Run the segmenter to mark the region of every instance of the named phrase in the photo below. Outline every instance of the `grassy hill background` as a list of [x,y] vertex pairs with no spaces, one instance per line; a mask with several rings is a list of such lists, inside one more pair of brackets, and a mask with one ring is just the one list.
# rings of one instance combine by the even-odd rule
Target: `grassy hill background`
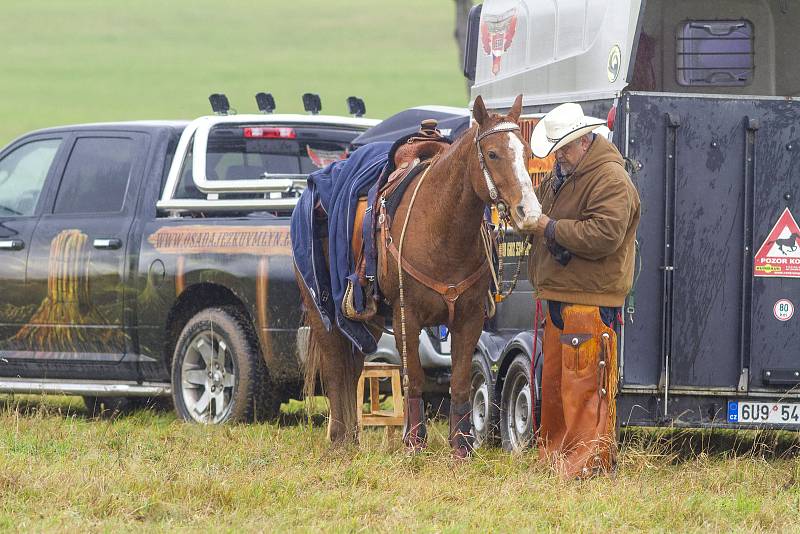
[[256,111],[253,95],[260,90],[274,93],[278,112],[303,112],[300,95],[307,91],[321,94],[323,113],[345,114],[345,98],[353,94],[365,99],[368,117],[383,118],[406,107],[422,104],[466,105],[466,88],[458,64],[458,53],[453,33],[455,10],[453,0],[406,0],[399,2],[364,0],[294,0],[290,1],[202,0],[139,0],[130,3],[117,0],[3,0],[0,12],[0,146],[31,129],[69,123],[118,120],[191,118],[211,112],[206,97],[213,92],[227,92],[233,107],[242,112]]

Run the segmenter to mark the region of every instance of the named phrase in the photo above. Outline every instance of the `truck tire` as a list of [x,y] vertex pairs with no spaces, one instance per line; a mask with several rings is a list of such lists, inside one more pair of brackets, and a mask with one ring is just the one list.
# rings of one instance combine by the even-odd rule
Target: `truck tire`
[[500,419],[500,426],[503,449],[507,451],[520,451],[531,445],[533,436],[531,412],[530,377],[530,361],[527,356],[520,354],[515,357],[508,369],[504,381],[501,398]]
[[204,309],[192,317],[185,325],[177,341],[172,362],[172,393],[176,414],[184,421],[217,424],[229,422],[248,422],[257,420],[278,418],[282,397],[270,378],[266,364],[260,353],[253,329],[242,313],[234,305]]
[[470,397],[475,448],[493,446],[497,445],[497,428],[499,417],[499,407],[495,397],[495,389],[492,384],[490,371],[487,363],[481,355],[475,354],[472,360]]

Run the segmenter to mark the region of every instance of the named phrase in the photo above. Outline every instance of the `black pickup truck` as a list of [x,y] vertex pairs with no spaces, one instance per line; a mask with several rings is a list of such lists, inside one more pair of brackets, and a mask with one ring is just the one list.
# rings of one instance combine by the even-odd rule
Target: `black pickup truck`
[[38,131],[19,138],[0,152],[0,392],[81,394],[93,408],[98,402],[172,395],[177,413],[182,419],[213,423],[275,417],[282,402],[297,392],[301,384],[298,338],[301,312],[292,266],[288,217],[309,172],[345,156],[351,140],[379,121],[358,118],[276,114],[202,117],[192,122],[135,122],[71,126]]

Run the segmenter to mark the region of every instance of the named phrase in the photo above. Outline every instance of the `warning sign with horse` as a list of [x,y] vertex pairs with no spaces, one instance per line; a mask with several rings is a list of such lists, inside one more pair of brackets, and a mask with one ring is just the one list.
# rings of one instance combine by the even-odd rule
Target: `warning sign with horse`
[[800,228],[788,208],[786,208],[755,255],[754,262],[754,276],[763,277],[773,277],[800,278]]

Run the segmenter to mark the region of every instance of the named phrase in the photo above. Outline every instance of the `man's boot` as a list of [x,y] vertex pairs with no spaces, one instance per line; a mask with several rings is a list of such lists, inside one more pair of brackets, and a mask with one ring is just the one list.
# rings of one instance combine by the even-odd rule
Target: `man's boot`
[[403,440],[406,449],[410,452],[418,452],[424,449],[427,444],[427,431],[425,421],[425,413],[424,402],[421,397],[407,397],[405,400],[405,424]]
[[454,458],[461,460],[468,458],[473,449],[474,442],[474,438],[472,434],[471,405],[468,401],[459,405],[451,404],[450,411],[450,429],[449,440]]

